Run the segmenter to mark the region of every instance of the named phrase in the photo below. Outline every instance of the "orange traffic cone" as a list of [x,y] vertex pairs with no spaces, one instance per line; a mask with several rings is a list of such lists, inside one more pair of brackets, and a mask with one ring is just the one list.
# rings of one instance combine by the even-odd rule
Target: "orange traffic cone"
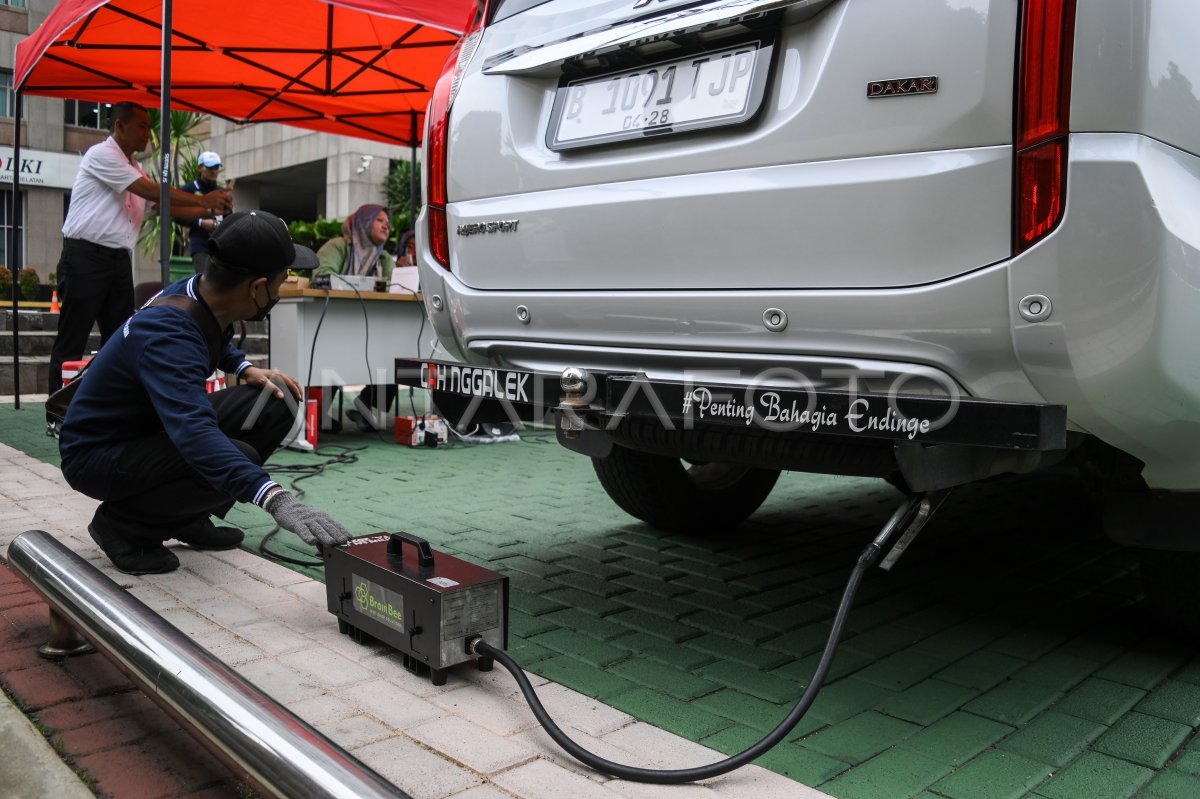
[[52,293],[52,297],[50,307],[50,312],[55,313],[60,313],[60,303],[56,289]]

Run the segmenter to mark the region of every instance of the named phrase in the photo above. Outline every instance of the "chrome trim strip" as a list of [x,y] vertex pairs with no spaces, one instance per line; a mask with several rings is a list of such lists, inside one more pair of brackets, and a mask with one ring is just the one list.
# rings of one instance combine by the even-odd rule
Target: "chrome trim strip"
[[575,58],[590,56],[643,44],[652,39],[663,39],[708,28],[718,28],[786,8],[805,8],[814,13],[834,0],[710,0],[662,14],[641,17],[617,25],[528,48],[521,48],[491,56],[484,61],[484,74],[524,74],[533,73]]

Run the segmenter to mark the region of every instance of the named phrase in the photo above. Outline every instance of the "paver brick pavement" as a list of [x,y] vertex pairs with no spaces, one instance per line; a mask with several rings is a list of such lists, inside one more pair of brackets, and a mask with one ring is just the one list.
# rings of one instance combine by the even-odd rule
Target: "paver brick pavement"
[[1015,679],[1006,681],[964,705],[964,709],[1009,724],[1020,724],[1028,721],[1060,697],[1062,693],[1053,688],[1027,683]]
[[1181,723],[1193,729],[1200,724],[1200,686],[1176,680],[1168,680],[1155,688],[1153,692],[1135,706],[1136,711]]
[[7,673],[3,677],[5,685],[10,692],[19,697],[24,708],[35,711],[63,703],[77,701],[86,695],[81,685],[60,669],[44,669],[35,667]]
[[876,707],[881,711],[893,717],[927,726],[935,723],[963,705],[978,693],[973,689],[931,678],[918,683],[907,689],[880,702]]
[[762,765],[787,776],[803,785],[821,785],[851,768],[851,764],[796,743],[784,742],[766,753],[758,760]]
[[1014,728],[989,719],[962,711],[957,711],[928,726],[900,743],[898,748],[911,751],[950,766],[959,766],[1010,734]]
[[[190,738],[174,739],[174,748],[163,743],[172,732],[180,732],[178,725],[168,718],[97,653],[62,661],[48,661],[37,657],[35,648],[49,637],[48,610],[36,594],[17,578],[7,565],[0,565],[4,591],[32,596],[34,603],[22,603],[3,612],[6,654],[22,653],[25,668],[0,670],[0,685],[27,712],[36,718],[42,731],[62,756],[90,781],[88,785],[102,797],[181,797],[214,788],[228,796],[234,796],[238,780]],[[21,614],[20,631],[14,635],[11,614],[17,609],[31,608],[33,612]]]
[[[417,696],[396,702],[396,668],[383,686],[368,666],[385,659],[368,647],[348,647],[349,656],[311,644],[323,635],[329,618],[312,612],[324,590],[309,591],[305,584],[282,582],[311,612],[282,614],[297,626],[292,635],[308,638],[308,646],[275,655],[264,649],[245,667],[246,674],[315,723],[327,736],[373,762],[372,766],[420,799],[468,793],[469,797],[511,796],[483,783],[491,774],[499,778],[529,761],[549,762],[561,753],[529,750],[517,736],[533,730],[529,710],[510,693],[497,692],[492,674],[480,675],[479,687],[455,678],[440,689],[419,678],[399,678],[450,711],[440,710]],[[54,663],[26,657],[8,661],[24,667],[3,674],[7,689],[45,702],[44,719],[62,724],[62,729],[47,728],[69,759],[90,777],[102,797],[126,798],[227,797],[244,794],[235,779],[127,682],[117,678],[100,654]],[[30,650],[47,637],[47,609],[34,597],[8,604],[2,629],[6,640]],[[635,722],[627,715],[599,707],[576,693],[554,686],[552,703],[566,719],[576,716],[597,734],[614,734]],[[207,623],[185,605],[200,601],[197,589],[184,583],[174,585],[176,605],[163,598],[169,593],[141,592],[155,596],[163,611],[190,625],[194,636],[209,642],[239,637],[231,630]],[[7,595],[31,592],[0,565]],[[522,798],[556,793],[559,784],[552,781],[515,795]],[[475,721],[493,723],[509,714],[520,720],[493,731]],[[603,787],[610,779],[594,774],[588,779]],[[734,796],[719,789],[707,789],[716,798]],[[341,673],[335,681],[321,679],[330,670]],[[40,680],[26,679],[36,668],[44,672]],[[270,616],[255,625],[262,632]],[[427,708],[425,720],[414,709]],[[340,690],[349,702],[331,695]],[[619,795],[601,787],[607,798]]]
[[1124,716],[1096,741],[1095,747],[1097,751],[1112,755],[1145,766],[1156,768],[1163,766],[1193,732],[1189,727],[1179,723],[1136,712],[1130,712]]
[[1069,762],[1086,749],[1106,728],[1102,725],[1057,712],[1049,710],[1036,717],[1002,742],[998,748],[1060,767]]
[[536,754],[508,737],[497,735],[464,719],[452,716],[435,719],[409,730],[408,735],[420,743],[484,775],[490,775],[536,759]]
[[884,752],[860,766],[822,784],[821,789],[839,799],[899,799],[912,797],[951,770],[950,766],[923,756],[897,748]]
[[1088,796],[1092,799],[1126,799],[1135,795],[1139,788],[1154,776],[1154,771],[1098,752],[1087,752],[1038,788],[1037,795],[1049,799],[1075,799]]
[[1053,774],[1054,768],[1042,762],[1016,754],[997,750],[988,750],[931,786],[933,792],[954,799],[1018,799]]
[[873,711],[867,711],[838,725],[829,727],[803,739],[802,744],[806,747],[851,764],[858,764],[896,745],[921,729],[917,725]]
[[1171,799],[1181,795],[1194,796],[1200,795],[1200,778],[1187,774],[1169,770],[1154,776],[1138,795],[1147,799]]
[[[1134,556],[1101,538],[1080,487],[1064,475],[999,479],[959,489],[891,573],[869,573],[822,697],[784,744],[760,762],[839,797],[949,797],[992,779],[1011,790],[1049,799],[1091,799],[1087,778],[1100,765],[1120,783],[1183,799],[1195,743],[1195,688],[1200,685],[1200,658],[1168,637],[1154,634],[1141,607]],[[713,538],[659,533],[626,517],[597,489],[587,460],[559,448],[548,435],[535,432],[514,445],[418,451],[372,443],[358,458],[306,483],[308,501],[330,510],[355,530],[406,529],[429,537],[433,545],[507,574],[514,580],[511,650],[530,669],[617,707],[615,714],[663,723],[727,754],[754,742],[766,716],[780,718],[808,684],[850,564],[899,499],[882,481],[786,474],[762,510],[738,530]],[[299,675],[299,685],[280,691],[318,716],[349,717],[321,704],[314,674],[268,667],[278,656],[304,651],[265,637],[272,624],[343,654],[348,650],[314,605],[272,606],[241,640],[264,639],[247,670],[277,684]],[[184,568],[200,580],[188,602],[252,576],[258,598],[292,585],[319,599],[320,589],[244,552],[205,555],[222,565],[212,569],[187,551]],[[422,786],[438,796],[496,787],[468,767],[446,764],[447,787]],[[240,508],[229,514],[255,550],[271,525],[261,510]],[[402,713],[379,719],[400,736],[368,743],[358,752],[411,751]],[[50,518],[52,492],[11,501],[19,524]],[[599,664],[539,644],[538,640],[610,646]],[[393,690],[393,661],[364,648],[358,662]],[[238,622],[240,616],[182,615],[197,636],[214,637],[208,625]],[[304,546],[280,534],[269,545],[298,557],[312,557]],[[20,446],[52,462],[44,441],[31,435]],[[1020,773],[1029,760],[1047,771],[1038,783]],[[881,750],[880,729],[904,731]],[[343,700],[360,685],[357,675],[337,691]],[[808,746],[809,739],[839,750],[837,758]],[[241,659],[256,653],[220,639]],[[409,691],[445,703],[447,693]],[[538,731],[525,727],[509,735],[532,739]],[[86,514],[89,506],[75,502],[70,514]],[[0,429],[0,440],[13,441],[12,427]]]
[[1145,690],[1098,678],[1091,678],[1074,688],[1054,706],[1057,711],[1073,715],[1108,725],[1112,724],[1139,701],[1149,693]]

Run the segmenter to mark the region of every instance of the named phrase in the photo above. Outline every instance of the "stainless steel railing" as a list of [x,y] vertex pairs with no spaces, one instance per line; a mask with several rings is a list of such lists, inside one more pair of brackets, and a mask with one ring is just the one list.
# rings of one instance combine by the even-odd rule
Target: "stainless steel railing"
[[18,535],[8,547],[8,564],[48,602],[52,612],[113,661],[137,685],[215,755],[264,794],[289,799],[412,799],[260,690],[43,530],[31,530]]

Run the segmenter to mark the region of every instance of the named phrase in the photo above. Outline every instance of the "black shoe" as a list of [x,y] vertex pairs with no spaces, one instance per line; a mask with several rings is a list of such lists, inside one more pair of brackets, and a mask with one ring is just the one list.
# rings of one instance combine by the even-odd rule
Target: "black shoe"
[[237,548],[244,538],[244,533],[239,529],[231,527],[217,527],[209,519],[205,519],[187,531],[178,533],[175,538],[189,547],[200,550],[229,550]]
[[161,573],[173,571],[179,567],[178,557],[160,544],[136,544],[114,534],[101,532],[94,521],[88,527],[89,534],[120,572],[135,575]]

